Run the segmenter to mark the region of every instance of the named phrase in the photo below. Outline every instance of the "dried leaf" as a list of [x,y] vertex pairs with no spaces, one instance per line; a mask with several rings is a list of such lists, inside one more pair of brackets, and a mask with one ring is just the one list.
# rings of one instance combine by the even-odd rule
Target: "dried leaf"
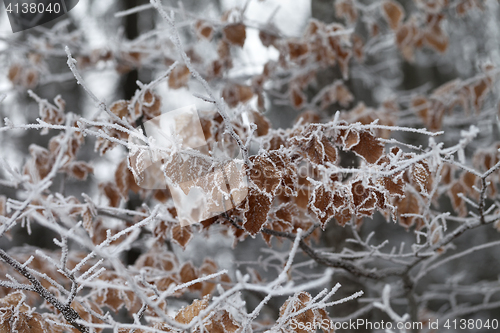
[[460,197],[460,193],[464,195],[466,194],[466,190],[464,186],[458,181],[455,181],[451,187],[449,191],[449,195],[452,203],[452,205],[456,212],[458,212],[460,216],[465,216],[467,215],[467,211],[465,201]]
[[207,22],[202,20],[198,20],[195,24],[196,33],[197,33],[199,39],[203,38],[209,40],[211,40],[214,32],[214,29],[212,25]]
[[108,199],[111,207],[118,207],[120,203],[121,199],[120,193],[116,185],[110,182],[109,182],[99,184],[100,189],[105,195]]
[[0,195],[0,216],[6,216],[7,211],[6,208],[6,203],[7,199],[6,196],[2,195]]
[[187,86],[190,76],[190,72],[186,65],[182,65],[175,68],[174,68],[170,74],[168,81],[169,88],[174,89],[178,89]]
[[441,29],[433,29],[430,31],[426,31],[424,34],[424,39],[427,44],[434,49],[439,52],[442,53],[446,52],[447,49],[449,44],[449,40],[448,38]]
[[234,84],[230,84],[225,87],[222,92],[222,96],[226,102],[230,107],[236,107],[240,103],[244,103],[248,101],[253,97],[254,93],[252,87],[244,85]]
[[184,249],[193,236],[190,226],[186,226],[182,227],[179,223],[172,228],[172,239]]
[[336,1],[335,2],[335,13],[338,18],[343,17],[349,22],[354,24],[357,20],[358,16],[358,12],[353,0],[338,0]]
[[235,23],[237,24],[231,24],[224,27],[223,32],[225,39],[230,43],[238,46],[243,47],[246,39],[246,28],[244,24],[240,23]]
[[412,226],[415,218],[414,216],[402,216],[405,214],[420,214],[420,209],[419,205],[418,200],[415,195],[409,192],[406,192],[404,198],[400,199],[397,203],[397,210],[399,217],[399,223],[407,229]]
[[298,86],[295,85],[290,88],[290,96],[292,104],[296,109],[299,109],[305,104],[306,100],[306,96]]
[[301,149],[305,156],[311,163],[325,165],[323,164],[330,163],[334,164],[337,160],[337,151],[334,145],[330,142],[326,136],[323,136],[320,140],[314,135],[309,141],[304,144],[301,144]]
[[250,112],[251,120],[257,125],[257,129],[255,133],[257,137],[258,136],[263,136],[267,134],[268,134],[270,127],[271,129],[271,124],[269,120],[263,115],[260,112],[256,111],[252,111]]
[[335,210],[333,204],[334,196],[332,192],[327,189],[324,185],[320,185],[315,188],[313,192],[309,207],[313,213],[317,216],[321,223],[323,228],[328,220],[334,215]]
[[245,208],[243,228],[252,235],[256,235],[267,221],[267,216],[269,211],[271,207],[272,200],[267,195],[263,194],[253,189],[249,191],[249,194],[245,203]]
[[211,319],[208,324],[205,325],[205,328],[208,333],[234,333],[241,327],[226,310],[222,310],[217,312]]
[[188,306],[183,308],[179,311],[175,317],[176,321],[182,324],[189,324],[193,319],[199,315],[199,313],[207,307],[209,303],[208,301],[209,297],[205,296],[202,300],[194,300],[192,304]]
[[398,3],[392,0],[387,0],[383,3],[382,7],[385,19],[388,21],[389,25],[392,30],[396,30],[398,28],[402,21],[405,15],[403,7]]
[[420,191],[424,193],[429,193],[432,185],[432,176],[428,165],[426,161],[420,161],[411,166],[410,173],[412,182],[417,185]]
[[296,61],[304,56],[308,53],[309,49],[308,45],[306,43],[300,42],[290,41],[288,43],[287,42],[290,59],[290,60],[295,61]]
[[369,163],[376,163],[378,159],[382,156],[384,149],[384,145],[374,136],[369,132],[363,131],[359,133],[360,139],[359,143],[350,150],[355,152],[361,156]]
[[129,102],[124,100],[117,100],[119,101],[115,101],[110,107],[110,111],[114,114],[117,115],[120,119],[128,115],[128,108]]
[[86,180],[88,175],[88,174],[93,173],[93,167],[87,163],[82,161],[78,161],[76,162],[72,162],[65,166],[65,168],[70,176],[79,180]]

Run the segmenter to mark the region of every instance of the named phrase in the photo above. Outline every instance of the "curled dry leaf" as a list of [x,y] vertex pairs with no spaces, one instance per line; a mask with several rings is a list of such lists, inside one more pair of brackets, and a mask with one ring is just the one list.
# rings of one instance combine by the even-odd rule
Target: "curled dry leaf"
[[335,1],[335,13],[338,18],[342,17],[352,24],[356,22],[358,18],[358,12],[353,0],[339,0]]
[[78,161],[76,162],[72,162],[66,165],[65,168],[66,173],[72,177],[79,180],[86,180],[88,176],[88,174],[93,173],[93,167],[86,162],[82,161]]
[[213,39],[212,38],[214,33],[214,29],[212,25],[207,22],[203,20],[199,20],[195,22],[195,27],[198,38],[203,38],[209,40]]
[[110,111],[121,119],[122,118],[128,115],[128,108],[129,102],[125,100],[117,100],[119,101],[115,101],[110,107]]
[[429,167],[428,163],[425,161],[419,161],[411,167],[409,171],[410,175],[410,178],[412,181],[422,193],[429,193],[432,185],[432,176]]
[[398,3],[395,1],[391,0],[387,0],[383,2],[382,7],[384,16],[392,30],[396,30],[398,28],[402,21],[404,17],[404,10],[402,6]]

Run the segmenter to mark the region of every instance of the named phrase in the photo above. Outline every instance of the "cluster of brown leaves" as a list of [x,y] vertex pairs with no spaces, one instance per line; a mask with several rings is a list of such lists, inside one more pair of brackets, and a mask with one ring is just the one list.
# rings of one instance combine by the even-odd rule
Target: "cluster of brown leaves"
[[[31,157],[25,164],[23,170],[24,174],[29,175],[32,182],[37,182],[44,178],[52,171],[55,162],[62,148],[64,158],[68,158],[62,167],[55,171],[61,173],[65,173],[73,178],[80,180],[85,180],[89,174],[93,172],[93,167],[86,162],[77,160],[77,154],[84,141],[84,136],[79,132],[72,132],[66,144],[65,132],[51,138],[48,145],[48,149],[34,144],[30,145],[29,150]],[[59,98],[55,98],[59,109],[54,109],[45,107],[40,110],[42,114],[48,116],[47,120],[59,122],[60,118],[56,115],[63,106],[65,102]]]
[[20,291],[15,291],[0,299],[0,333],[20,332],[41,333],[62,333],[64,327],[53,323],[61,323],[60,319],[55,315],[46,313],[42,314],[36,313],[30,306],[25,303],[26,296]]
[[35,87],[38,83],[40,74],[38,67],[33,64],[26,66],[25,64],[17,63],[13,63],[10,67],[8,71],[8,75],[7,76],[11,83],[17,86],[20,86],[26,89],[30,89]]
[[330,329],[329,325],[319,325],[321,323],[329,323],[330,319],[325,309],[319,308],[309,309],[297,315],[293,314],[301,311],[307,307],[312,300],[312,296],[307,292],[302,291],[288,298],[280,308],[279,314],[280,318],[284,316],[287,320],[285,323],[286,327],[287,325],[293,327],[292,330],[299,333],[308,333],[317,331],[314,327],[320,326],[322,331],[325,333],[333,332],[333,328]]
[[[205,318],[199,318],[204,321],[203,326],[203,331],[211,333],[236,333],[241,326],[241,324],[237,322],[229,312],[225,310],[220,310]],[[199,316],[201,312],[207,308],[209,303],[209,297],[207,296],[199,300],[195,300],[189,305],[179,310],[173,319],[177,322],[183,324],[189,324],[194,319]],[[170,327],[164,323],[157,323],[154,328],[167,332],[179,332],[178,330]],[[197,328],[194,332],[200,332],[201,328]]]
[[484,73],[477,76],[472,79],[465,81],[458,79],[449,82],[434,90],[428,97],[424,96],[415,96],[410,105],[428,128],[436,131],[441,129],[443,120],[445,114],[451,115],[456,106],[460,106],[464,111],[466,116],[470,115],[470,109],[474,110],[476,114],[480,112],[486,97],[491,90],[496,78],[493,74],[495,67],[488,65],[483,68]]

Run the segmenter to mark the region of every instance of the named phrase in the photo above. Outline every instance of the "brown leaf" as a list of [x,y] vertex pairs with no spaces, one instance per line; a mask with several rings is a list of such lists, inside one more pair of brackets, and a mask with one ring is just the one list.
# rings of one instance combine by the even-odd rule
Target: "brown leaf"
[[313,193],[312,198],[309,204],[309,207],[313,213],[317,216],[321,223],[323,228],[328,220],[333,216],[334,212],[333,202],[334,196],[332,192],[327,189],[324,185],[320,185],[314,189]]
[[168,84],[171,89],[178,89],[187,86],[190,76],[190,72],[186,65],[180,65],[182,66],[177,66],[171,73],[168,80]]
[[135,193],[139,192],[140,188],[137,184],[134,177],[132,173],[128,167],[128,160],[124,158],[120,163],[117,168],[114,175],[116,185],[122,196],[126,199],[128,198],[128,193],[130,189]]
[[129,102],[125,100],[117,100],[119,101],[115,101],[110,107],[110,111],[114,114],[117,115],[120,119],[128,115],[128,108]]
[[199,315],[199,313],[207,307],[209,303],[208,301],[209,297],[205,296],[202,300],[194,300],[192,304],[188,306],[183,308],[179,311],[175,317],[175,320],[180,323],[185,324],[189,324],[195,317]]
[[339,0],[335,1],[335,14],[338,18],[343,17],[348,21],[351,23],[355,23],[357,20],[358,16],[358,12],[353,0]]
[[473,100],[472,102],[475,109],[478,113],[482,106],[484,98],[489,91],[491,86],[491,82],[487,79],[486,78],[480,80],[469,88],[472,92]]
[[396,30],[398,28],[402,21],[405,15],[403,7],[398,3],[392,0],[387,0],[383,3],[382,7],[385,19],[387,20],[392,30]]
[[399,217],[399,223],[406,228],[410,228],[413,223],[415,218],[414,216],[401,216],[407,214],[420,214],[420,209],[419,205],[418,200],[412,193],[406,192],[404,198],[400,199],[397,203],[397,210]]
[[197,33],[199,39],[203,38],[209,40],[211,40],[214,32],[214,29],[212,25],[211,25],[207,22],[202,20],[198,20],[195,24],[196,33]]
[[442,30],[431,29],[433,30],[425,32],[424,37],[425,42],[431,47],[437,51],[441,53],[447,52],[446,51],[448,47],[449,43],[448,35],[447,37]]
[[410,173],[412,182],[416,184],[421,192],[425,193],[429,193],[432,185],[432,176],[428,165],[426,161],[420,161],[411,166]]
[[266,47],[270,47],[268,46],[274,45],[275,41],[280,37],[278,35],[271,32],[267,30],[263,30],[263,29],[259,31],[259,36],[261,43]]
[[302,91],[298,86],[295,85],[290,88],[290,96],[292,104],[296,109],[300,109],[307,100],[305,95]]
[[291,60],[294,61],[299,59],[308,53],[309,49],[308,45],[306,44],[307,43],[290,41],[286,44],[288,45],[289,55]]
[[393,195],[397,194],[402,196],[404,193],[403,189],[404,185],[404,183],[402,177],[397,177],[397,175],[390,177],[384,177],[380,180],[382,184],[388,192]]
[[343,137],[344,144],[344,148],[348,150],[349,150],[354,146],[358,145],[360,141],[360,136],[358,131],[354,131],[350,130],[347,133],[347,135]]
[[230,84],[225,87],[222,92],[222,96],[226,102],[230,107],[236,107],[240,103],[244,103],[250,100],[254,95],[252,87],[245,85],[234,84]]
[[22,76],[23,66],[20,64],[12,64],[9,69],[8,74],[8,79],[14,84],[19,84],[21,80]]
[[335,163],[337,160],[337,151],[334,145],[330,142],[326,136],[323,136],[320,141],[317,137],[313,136],[307,143],[301,145],[301,149],[304,153],[306,158],[311,162],[315,164],[322,165],[326,163]]
[[[299,333],[306,333],[313,332],[307,329],[302,329],[301,326],[306,328],[308,327],[312,327],[313,323],[320,322],[321,315],[315,310],[309,309],[297,315],[296,315],[291,318],[295,323],[299,324],[295,331]],[[284,315],[287,309],[287,308],[291,308],[293,312],[298,312],[306,307],[311,300],[311,295],[306,292],[300,292],[293,296],[289,297],[287,301],[280,307],[280,317]],[[291,305],[290,302],[294,302]]]
[[120,193],[116,185],[110,182],[105,182],[107,183],[103,183],[99,184],[99,187],[102,192],[104,192],[105,196],[108,198],[110,206],[113,207],[118,207],[120,203],[121,199]]
[[193,236],[190,226],[185,226],[183,227],[178,224],[172,228],[172,239],[184,249]]
[[465,216],[467,215],[467,211],[465,202],[459,195],[461,192],[464,196],[466,194],[466,190],[464,186],[458,181],[455,181],[451,187],[449,191],[449,195],[452,203],[452,205],[456,212],[458,212],[460,216]]
[[374,136],[369,132],[363,130],[360,134],[360,140],[358,144],[351,149],[351,150],[355,152],[361,156],[369,163],[376,163],[378,159],[382,156],[384,149],[384,145]]
[[263,115],[260,112],[256,111],[251,111],[250,114],[252,119],[250,120],[252,121],[257,125],[256,136],[262,136],[268,134],[270,127],[271,129],[271,124],[269,120]]
[[361,180],[351,183],[351,191],[355,208],[355,211],[359,214],[368,216],[372,215],[375,209],[377,202],[377,196],[373,190],[373,189],[363,186],[362,181]]
[[226,310],[222,310],[217,312],[211,319],[208,324],[205,325],[205,328],[208,333],[234,333],[241,327]]
[[[179,273],[180,279],[182,283],[187,283],[197,279],[200,276],[194,266],[190,262],[186,262],[181,268]],[[188,287],[191,291],[200,290],[201,290],[203,284],[199,283],[194,283],[196,284],[193,284]]]
[[89,173],[93,173],[94,168],[87,163],[82,161],[78,161],[76,162],[72,162],[65,166],[65,168],[70,176],[79,180],[86,180]]
[[2,216],[6,216],[6,211],[7,213],[6,206],[6,202],[7,200],[6,196],[2,195],[0,195],[0,215]]
[[271,206],[272,201],[267,195],[263,194],[258,191],[251,189],[249,192],[247,199],[245,203],[245,208],[243,228],[252,235],[256,235],[267,221],[267,216]]
[[245,42],[246,36],[246,28],[244,24],[240,23],[235,23],[237,24],[231,24],[224,27],[223,32],[225,39],[230,43],[238,46],[243,47]]
[[252,157],[251,160],[253,164],[252,168],[248,172],[249,178],[259,191],[269,194],[275,195],[279,185],[280,185],[282,178],[282,174],[278,166],[269,156],[257,155],[259,156]]

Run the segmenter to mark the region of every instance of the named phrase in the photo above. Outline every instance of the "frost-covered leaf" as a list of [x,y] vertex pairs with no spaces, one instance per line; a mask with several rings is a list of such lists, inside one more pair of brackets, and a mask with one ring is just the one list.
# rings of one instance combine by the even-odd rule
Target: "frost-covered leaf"
[[383,2],[382,7],[385,19],[387,20],[392,30],[396,30],[402,21],[405,15],[403,7],[398,3],[395,1],[391,0],[387,0]]
[[192,304],[183,308],[179,311],[175,317],[176,321],[183,324],[187,324],[191,322],[195,317],[199,315],[199,313],[203,310],[208,306],[209,302],[208,303],[209,298],[210,297],[206,296],[202,298],[204,299],[198,300],[194,300]]
[[361,131],[359,134],[359,143],[350,149],[355,152],[359,155],[363,157],[368,163],[376,163],[378,159],[382,156],[384,149],[384,145],[373,135],[369,132],[365,131]]
[[252,235],[256,235],[267,221],[268,213],[271,207],[271,203],[272,201],[268,195],[263,194],[258,191],[252,189],[249,192],[247,199],[245,203],[244,211],[244,220],[243,227],[246,231]]

